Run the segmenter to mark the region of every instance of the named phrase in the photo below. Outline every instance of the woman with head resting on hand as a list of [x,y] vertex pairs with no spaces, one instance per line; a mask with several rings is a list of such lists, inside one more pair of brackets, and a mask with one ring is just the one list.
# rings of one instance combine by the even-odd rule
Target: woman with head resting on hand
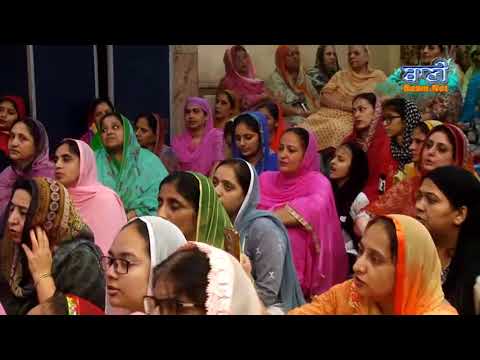
[[75,208],[65,187],[57,181],[41,177],[36,177],[31,180],[21,180],[16,183],[10,200],[0,248],[0,301],[8,314],[25,314],[35,306],[44,302],[58,292],[77,295],[89,301],[101,309],[105,308],[105,279],[100,263],[101,251],[94,243],[93,233],[83,221]]

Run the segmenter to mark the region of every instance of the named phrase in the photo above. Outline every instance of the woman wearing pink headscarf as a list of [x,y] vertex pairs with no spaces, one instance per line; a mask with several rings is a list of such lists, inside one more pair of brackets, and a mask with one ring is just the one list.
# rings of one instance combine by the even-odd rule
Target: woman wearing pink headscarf
[[219,84],[218,88],[221,89],[233,90],[240,98],[240,107],[242,111],[249,110],[253,108],[261,102],[269,98],[269,95],[264,85],[264,81],[256,78],[256,71],[250,55],[244,47],[239,45],[235,45],[225,51],[224,60],[226,74]]
[[198,172],[204,175],[208,176],[217,163],[224,159],[224,152],[223,131],[213,127],[213,118],[211,109],[207,100],[199,97],[188,97],[185,107],[185,132],[174,138],[172,145],[173,150],[178,159],[180,170]]
[[334,285],[346,280],[348,271],[347,256],[335,204],[335,200],[329,180],[318,171],[320,162],[317,151],[317,144],[314,136],[303,128],[290,128],[284,134],[281,139],[278,153],[279,171],[265,171],[260,177],[261,196],[259,208],[272,211],[277,215],[287,228],[292,248],[294,262],[299,280],[306,299],[324,292]]
[[94,234],[94,239],[97,246],[99,246],[103,253],[107,254],[110,247],[115,237],[123,226],[127,223],[125,211],[120,197],[111,189],[102,185],[97,179],[97,170],[95,156],[91,147],[81,140],[65,139],[61,143],[57,148],[55,154],[55,178],[66,187],[73,203],[78,210],[83,220],[90,228]]

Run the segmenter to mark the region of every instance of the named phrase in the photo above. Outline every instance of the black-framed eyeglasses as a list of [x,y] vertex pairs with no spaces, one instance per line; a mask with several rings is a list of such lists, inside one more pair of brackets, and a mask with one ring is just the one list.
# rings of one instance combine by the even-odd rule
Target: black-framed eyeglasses
[[167,298],[159,299],[152,296],[144,296],[144,307],[145,313],[150,315],[169,314],[176,314],[180,313],[183,309],[200,308],[204,308],[204,305],[199,304],[182,302],[175,298]]
[[101,259],[101,265],[104,271],[107,272],[112,265],[113,264],[115,272],[120,275],[124,275],[127,274],[130,267],[133,263],[127,260],[118,258],[114,258],[109,256],[102,256]]
[[401,116],[397,115],[399,116],[384,117],[383,122],[385,123],[383,124],[390,125],[393,121],[393,120],[397,118],[401,118]]

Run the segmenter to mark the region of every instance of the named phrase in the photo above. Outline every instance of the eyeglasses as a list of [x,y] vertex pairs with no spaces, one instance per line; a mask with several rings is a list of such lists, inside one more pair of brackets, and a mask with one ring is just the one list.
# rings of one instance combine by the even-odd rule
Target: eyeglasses
[[123,259],[115,258],[108,256],[102,256],[101,259],[101,265],[104,271],[107,272],[112,265],[113,264],[115,272],[120,275],[124,275],[128,273],[129,268],[133,263],[127,260]]
[[145,313],[149,315],[172,314],[179,314],[183,309],[190,308],[194,308],[196,307],[201,308],[205,307],[199,304],[182,302],[174,298],[170,298],[158,299],[152,296],[144,296],[144,307]]
[[393,116],[389,117],[384,117],[383,121],[385,125],[390,125],[393,121],[393,120],[397,118],[401,118],[401,116]]

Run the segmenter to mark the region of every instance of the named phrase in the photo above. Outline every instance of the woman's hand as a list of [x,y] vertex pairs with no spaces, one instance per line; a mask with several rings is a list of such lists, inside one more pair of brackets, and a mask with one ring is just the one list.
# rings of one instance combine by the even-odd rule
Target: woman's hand
[[240,263],[242,267],[249,277],[253,280],[252,275],[252,266],[249,257],[242,253],[241,255],[240,253]]
[[46,232],[42,228],[38,226],[30,230],[30,236],[32,247],[30,250],[24,243],[22,246],[26,254],[31,275],[35,284],[46,274],[50,274],[52,266],[52,254],[50,249],[49,242]]

